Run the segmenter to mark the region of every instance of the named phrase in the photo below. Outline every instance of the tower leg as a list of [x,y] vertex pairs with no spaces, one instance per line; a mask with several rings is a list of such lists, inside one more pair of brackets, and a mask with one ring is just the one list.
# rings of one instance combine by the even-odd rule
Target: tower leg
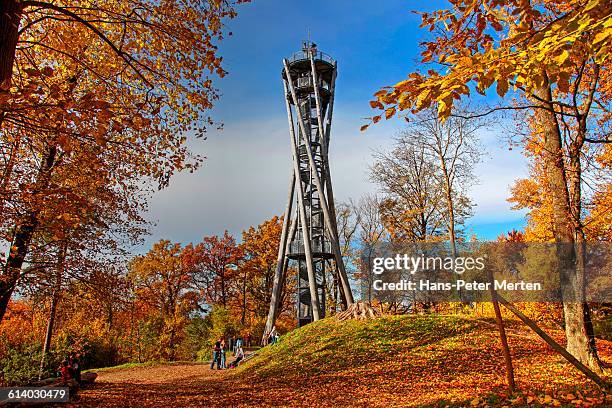
[[283,221],[282,231],[280,240],[272,292],[270,302],[270,307],[262,340],[262,344],[265,344],[268,335],[272,329],[277,316],[278,310],[280,303],[282,289],[284,281],[283,276],[283,271],[285,268],[285,260],[288,244],[291,238],[289,233],[289,229],[296,178],[294,173],[292,172],[289,189],[288,199]]
[[[310,232],[309,234],[304,197],[304,193],[300,176],[300,172],[298,160],[299,156],[293,122],[291,107],[288,100],[285,98],[287,112],[290,130],[292,153],[292,158],[295,178],[298,189],[297,193],[298,199],[298,215],[300,219],[304,247],[305,259],[306,263],[311,301],[313,322],[320,319],[320,310],[316,280],[310,243]],[[290,82],[290,75],[288,75],[289,80],[284,81],[285,96],[288,90],[287,86],[292,86]],[[296,111],[300,118],[299,107]],[[315,170],[314,174],[318,177]]]
[[[287,273],[288,266],[289,262],[289,258],[287,257],[287,247],[282,265],[282,269],[279,286],[280,288],[278,293],[276,311],[270,329],[272,328],[278,315],[281,310],[283,290],[284,290]],[[289,243],[293,241],[297,228],[297,217],[293,217],[287,240],[287,246],[288,248]]]
[[[331,125],[331,116],[333,113],[333,106],[335,86],[336,71],[335,69],[330,86],[330,103],[326,127],[323,126],[323,116],[320,95],[318,85],[318,80],[315,63],[312,53],[310,53],[311,72],[313,80],[316,106],[319,135],[322,151],[322,155],[324,159],[322,168],[326,185],[325,186],[327,199],[329,216],[329,223],[331,226],[330,235],[335,236],[338,243],[338,252],[340,252],[336,213],[331,179],[331,175],[328,164],[328,154],[329,140]],[[336,258],[337,271],[339,275],[342,286],[342,298],[345,309],[354,302],[342,256]]]

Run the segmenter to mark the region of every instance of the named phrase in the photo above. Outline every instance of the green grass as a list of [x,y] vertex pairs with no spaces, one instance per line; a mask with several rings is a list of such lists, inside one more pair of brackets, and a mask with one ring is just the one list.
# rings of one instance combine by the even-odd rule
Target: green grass
[[340,371],[347,368],[358,368],[373,362],[387,360],[396,353],[410,350],[411,354],[417,356],[425,354],[427,346],[435,343],[439,346],[443,346],[444,342],[451,343],[456,335],[472,332],[479,324],[473,320],[455,316],[425,315],[411,315],[407,316],[390,316],[368,321],[351,321],[339,322],[332,318],[325,319],[308,325],[282,336],[279,343],[262,348],[253,358],[238,368],[237,372],[247,375],[272,376],[290,372],[305,374]]

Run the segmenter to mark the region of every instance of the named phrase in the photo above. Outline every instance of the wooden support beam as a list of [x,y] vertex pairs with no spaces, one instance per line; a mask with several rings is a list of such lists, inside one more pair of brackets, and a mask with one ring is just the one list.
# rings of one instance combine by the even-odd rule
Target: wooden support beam
[[283,271],[285,268],[285,261],[287,250],[290,240],[289,228],[296,181],[295,173],[292,170],[286,209],[284,215],[282,230],[279,246],[275,273],[274,278],[269,311],[262,341],[265,341],[275,322],[277,315],[280,302],[283,283]]
[[[279,296],[277,300],[278,303],[277,308],[277,313],[274,319],[275,320],[278,315],[278,313],[281,309],[281,305],[282,293],[285,283],[286,279],[289,259],[286,253],[283,261],[283,265],[281,275],[280,287]],[[297,223],[298,219],[296,214],[296,217],[293,217],[287,241],[288,244],[293,241],[297,230]]]
[[490,284],[490,290],[491,298],[494,308],[498,330],[506,367],[506,377],[508,388],[511,393],[515,390],[516,386],[514,376],[514,370],[504,324],[499,304],[497,291],[495,289],[494,281],[492,272],[489,269],[488,276]]
[[[286,280],[289,263],[288,251],[286,251],[284,258],[282,262],[282,268],[280,277],[278,295],[276,301],[276,309],[269,327],[264,332],[265,337],[262,341],[262,344],[267,344],[267,337],[274,326],[279,314],[282,310],[282,298]],[[296,216],[292,218],[291,225],[288,236],[287,241],[287,245],[292,242],[294,238],[297,231],[297,223],[298,219],[296,213]]]
[[[328,139],[328,129],[324,129],[322,106],[318,84],[318,79],[313,54],[309,52],[315,100],[317,115],[319,138],[321,146],[323,159],[322,169],[326,185],[327,204],[329,205],[328,212],[324,212],[324,216],[329,215],[330,219],[326,223],[332,228],[329,231],[330,236],[335,236],[338,243],[339,250],[339,236],[338,232],[334,198],[331,179],[331,172],[329,171],[328,148],[329,144]],[[342,256],[335,259],[335,261],[342,287],[343,294],[348,306],[354,302],[348,278]],[[330,97],[330,106],[333,106],[333,87]],[[335,69],[332,79],[335,87]],[[329,128],[331,125],[331,116],[328,116],[329,122]]]
[[[312,255],[312,251],[310,245],[310,233],[307,227],[308,225],[306,217],[306,212],[304,200],[304,193],[300,176],[300,172],[298,160],[299,155],[295,133],[293,120],[290,103],[285,96],[286,106],[290,130],[292,153],[292,159],[295,177],[298,188],[297,192],[298,200],[298,214],[300,218],[305,257],[307,269],[312,310],[313,321],[320,320],[320,308],[318,300],[318,295]],[[291,77],[289,76],[284,82],[285,95],[287,95],[289,85],[293,89],[291,83]],[[299,117],[301,117],[299,108],[296,103],[296,111]],[[303,129],[303,123],[300,122],[302,127]]]
[[594,372],[577,359],[563,347],[559,344],[541,329],[540,329],[536,323],[524,314],[499,294],[497,294],[497,300],[514,314],[537,334],[555,351],[560,354],[569,362],[603,389],[609,392],[610,384],[605,381]]
[[[334,60],[333,65],[334,68],[329,90],[330,92],[329,100],[327,110],[327,114],[325,117],[325,131],[323,139],[325,146],[325,152],[326,164],[329,163],[328,159],[329,147],[331,136],[331,129],[335,96],[335,86],[337,75],[337,64]],[[332,220],[335,226],[335,230],[338,231],[337,226],[337,217],[335,209],[335,202],[333,193],[331,173],[329,170],[329,166],[326,166],[326,189],[332,215]],[[344,286],[341,284],[339,288],[342,299],[344,305],[348,307],[346,297],[344,291]],[[340,273],[337,263],[336,266],[336,270],[338,274]],[[352,291],[350,291],[350,295],[352,298]]]
[[[337,259],[341,259],[342,256],[339,245],[337,231],[336,232],[330,222],[331,217],[328,204],[319,175],[317,171],[312,171],[312,175],[314,180],[315,185],[319,193],[319,197],[324,214],[324,219],[326,226],[331,233],[330,239],[334,253]],[[291,76],[286,58],[283,62],[287,79],[285,83],[289,88],[296,110],[297,117],[301,132],[302,137],[307,154],[310,166],[313,170],[317,168],[313,158],[312,149],[310,145],[310,141],[304,125],[296,93],[291,80]],[[349,307],[353,302],[352,293],[349,286],[345,291]]]
[[334,60],[334,69],[332,79],[330,86],[330,99],[328,107],[328,111],[326,119],[325,139],[327,145],[326,147],[328,150],[331,136],[331,126],[332,122],[333,112],[335,93],[335,85],[337,73],[337,64]]

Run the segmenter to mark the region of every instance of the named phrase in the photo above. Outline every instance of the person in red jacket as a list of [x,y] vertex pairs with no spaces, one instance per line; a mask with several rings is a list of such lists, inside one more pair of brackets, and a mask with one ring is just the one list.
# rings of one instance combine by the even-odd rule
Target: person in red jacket
[[72,374],[71,372],[72,370],[68,361],[69,360],[64,360],[61,365],[60,368],[61,379],[63,384],[66,385],[72,378]]

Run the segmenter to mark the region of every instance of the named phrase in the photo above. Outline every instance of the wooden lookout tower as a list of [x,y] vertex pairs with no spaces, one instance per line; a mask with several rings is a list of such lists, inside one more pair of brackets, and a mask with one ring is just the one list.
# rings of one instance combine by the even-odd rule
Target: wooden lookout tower
[[337,63],[329,56],[319,51],[314,43],[305,42],[301,51],[284,60],[282,74],[292,154],[292,165],[287,206],[285,213],[270,306],[264,337],[272,330],[278,312],[289,261],[295,262],[297,271],[297,313],[298,327],[324,317],[326,308],[326,271],[331,270],[334,278],[338,280],[339,296],[346,308],[354,302],[340,250],[328,155],[333,109]]

